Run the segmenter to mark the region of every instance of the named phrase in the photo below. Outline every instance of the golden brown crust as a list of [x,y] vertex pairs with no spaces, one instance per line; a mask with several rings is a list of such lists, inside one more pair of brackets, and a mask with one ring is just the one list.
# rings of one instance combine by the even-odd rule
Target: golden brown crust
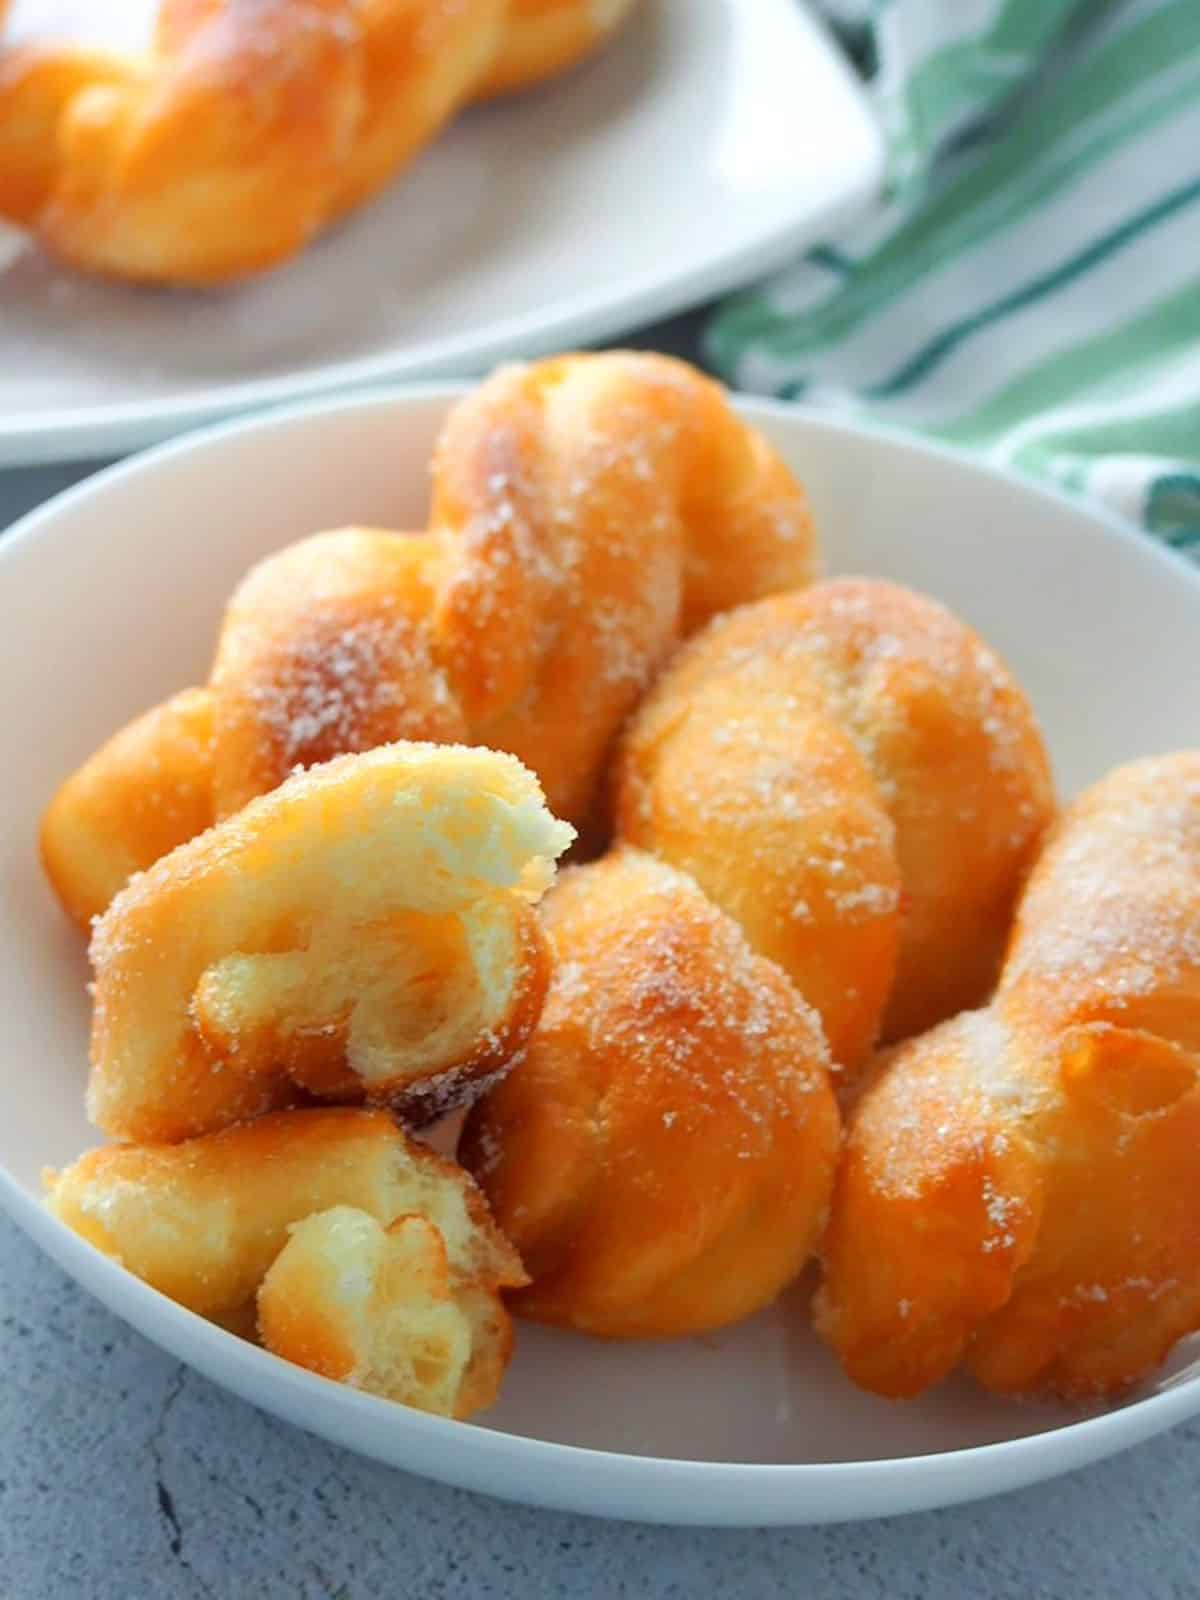
[[203,1138],[170,1145],[110,1146],[89,1151],[64,1172],[48,1177],[49,1206],[61,1220],[165,1294],[205,1316],[230,1312],[252,1300],[260,1280],[284,1243],[288,1223],[336,1204],[351,1204],[389,1222],[394,1163],[422,1156],[420,1144],[404,1135],[385,1112],[335,1108],[269,1114]]
[[282,1112],[177,1145],[111,1147],[90,1151],[65,1172],[48,1178],[48,1205],[61,1220],[145,1281],[200,1314],[248,1334],[256,1317],[267,1348],[311,1369],[411,1404],[462,1416],[493,1400],[511,1351],[511,1328],[498,1291],[527,1282],[518,1257],[497,1229],[477,1188],[460,1168],[405,1134],[382,1112],[335,1109]]
[[602,44],[624,22],[637,0],[511,0],[498,53],[473,95],[476,100],[521,91],[572,67]]
[[504,41],[507,0],[460,0],[455,5],[431,4],[429,0],[360,0],[353,15],[361,34],[361,110],[352,136],[349,140],[325,221],[332,222],[376,195],[469,101]]
[[243,276],[273,266],[306,244],[327,217],[362,110],[361,44],[350,0],[227,0],[226,4],[163,1],[164,22],[157,50],[129,83],[85,88],[66,105],[57,125],[58,164],[47,202],[34,221],[37,236],[55,255],[88,271],[142,280],[201,285]]
[[545,921],[559,957],[543,1017],[522,1063],[470,1114],[460,1150],[534,1279],[511,1303],[522,1315],[614,1338],[693,1333],[738,1320],[767,1303],[798,1273],[814,1247],[827,1205],[839,1135],[825,1044],[816,1018],[775,965],[751,953],[734,924],[707,901],[690,879],[638,852],[621,850],[597,863],[568,871],[546,902]]
[[826,1279],[818,1299],[818,1325],[856,1381],[883,1394],[915,1395],[964,1360],[986,1386],[1001,1392],[1049,1391],[1069,1399],[1114,1393],[1153,1370],[1179,1338],[1200,1327],[1200,1195],[1194,1177],[1200,1134],[1200,753],[1182,753],[1122,767],[1074,802],[1048,842],[1023,897],[998,993],[988,1010],[962,1016],[885,1057],[853,1116],[825,1246]]
[[691,872],[706,892],[738,920],[757,949],[781,963],[822,1016],[835,1060],[848,1069],[860,1065],[881,1028],[886,1038],[904,1035],[984,998],[995,977],[1015,895],[1054,809],[1047,759],[1030,707],[995,655],[969,629],[931,600],[881,580],[845,579],[773,597],[721,618],[679,654],[632,720],[617,773],[618,834]]
[[438,544],[427,537],[353,528],[320,534],[289,547],[250,570],[230,599],[219,640],[211,681],[215,733],[213,782],[217,815],[230,815],[251,799],[276,787],[296,768],[403,739],[441,743],[465,742],[467,727],[435,657],[428,621],[438,554]]
[[517,0],[510,19],[510,0],[162,0],[154,40],[145,55],[121,57],[50,45],[0,54],[0,214],[32,228],[49,250],[84,270],[136,280],[198,285],[225,282],[272,267],[302,248],[315,234],[378,191],[472,97],[522,86],[566,67],[608,35],[632,1],[601,6],[581,0]]
[[0,44],[0,217],[21,226],[33,226],[49,201],[58,175],[57,131],[65,110],[85,89],[131,86],[138,80],[137,64],[106,52],[81,49],[66,50],[19,47],[5,51]]
[[[353,529],[315,536],[268,558],[249,574],[231,600],[213,671],[212,809],[223,815],[280,782],[293,766],[400,737],[481,743],[514,751],[539,774],[555,812],[582,827],[590,821],[617,728],[683,632],[705,622],[714,609],[808,582],[815,568],[814,536],[804,493],[766,443],[734,414],[720,387],[683,364],[657,356],[612,352],[504,369],[452,410],[437,447],[431,532],[420,537]],[[172,808],[168,788],[175,758],[168,723],[156,748],[153,713],[98,754],[67,784],[48,812],[44,837],[59,894],[91,915],[103,909],[91,836],[112,839],[112,871],[100,877],[111,892],[126,864],[140,868],[190,836],[188,797],[201,780],[189,761],[179,767],[185,796]],[[159,797],[160,825],[148,830],[134,798],[138,743],[148,792]]]
[[176,1141],[294,1101],[301,1091],[338,1101],[368,1100],[431,1112],[462,1102],[502,1071],[527,1039],[540,1011],[547,962],[532,906],[571,835],[546,812],[536,781],[509,756],[449,746],[395,745],[312,768],[167,856],[130,883],[96,926],[91,951],[95,977],[89,1110],[95,1123],[117,1138]]
[[206,689],[185,690],[130,723],[104,744],[60,787],[43,816],[40,835],[41,861],[55,891],[70,916],[85,932],[134,873],[144,870],[178,844],[208,828],[214,819],[212,783],[213,743],[212,700]]
[[659,356],[614,351],[502,369],[452,411],[435,455],[432,526],[447,542],[446,574],[434,607],[438,644],[474,739],[517,754],[541,776],[553,809],[578,825],[585,824],[616,731],[682,634],[708,620],[713,608],[808,582],[814,570],[813,534],[805,495],[776,457],[733,412],[721,388],[685,364]]

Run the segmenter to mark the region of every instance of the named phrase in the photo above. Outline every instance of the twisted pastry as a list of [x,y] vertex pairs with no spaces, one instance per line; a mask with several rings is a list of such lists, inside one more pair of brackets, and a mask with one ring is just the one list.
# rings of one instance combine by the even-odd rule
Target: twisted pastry
[[478,1191],[461,1169],[401,1132],[384,1113],[336,1109],[282,1112],[181,1144],[96,1149],[48,1181],[48,1206],[61,1220],[146,1282],[202,1316],[259,1331],[266,1347],[300,1365],[425,1409],[463,1417],[493,1401],[511,1353],[512,1330],[498,1291],[526,1282],[519,1260],[490,1217]]
[[558,957],[540,1025],[521,1064],[470,1114],[459,1150],[534,1278],[511,1302],[519,1314],[605,1336],[638,1337],[698,1332],[739,1320],[766,1304],[798,1273],[815,1246],[828,1203],[839,1140],[839,1122],[819,1020],[775,965],[751,952],[735,923],[712,905],[689,878],[637,851],[619,850],[595,864],[568,870],[545,903],[543,916]]
[[821,1016],[834,1058],[845,1069],[859,1066],[879,1035],[902,1037],[984,998],[994,980],[1018,888],[1054,811],[1047,756],[1028,702],[997,657],[972,631],[931,600],[880,580],[851,579],[767,599],[718,620],[674,660],[632,720],[618,766],[616,819],[618,835],[691,873],[707,894],[739,922],[754,948],[778,961]]
[[29,47],[0,55],[0,215],[32,229],[48,250],[91,272],[144,281],[203,285],[242,277],[277,265],[351,208],[370,198],[472,98],[522,87],[569,65],[606,37],[632,8],[631,0],[176,0],[161,0],[152,48],[140,57],[69,48]]
[[399,1106],[416,1119],[438,1115],[505,1069],[536,1023],[546,982],[546,960],[533,907],[572,833],[549,815],[534,779],[512,757],[458,747],[401,745],[337,760],[303,774],[172,853],[131,882],[96,926],[92,947],[94,1005],[88,1107],[92,1121],[119,1139],[172,1141],[210,1131],[308,1095],[345,1102],[364,1099]]
[[1028,706],[991,651],[934,602],[883,582],[850,579],[764,600],[721,618],[676,656],[629,723],[617,766],[617,851],[565,877],[542,910],[560,960],[525,1058],[469,1115],[461,1150],[534,1279],[513,1303],[525,1315],[613,1336],[693,1332],[739,1319],[769,1302],[805,1263],[823,1226],[840,1134],[828,1066],[857,1067],[884,1019],[932,1012],[990,982],[1020,877],[1051,813],[1052,795],[1044,751]]
[[400,738],[467,740],[514,752],[539,774],[554,812],[581,826],[589,821],[616,731],[672,648],[721,608],[808,582],[814,568],[814,538],[804,494],[765,440],[732,412],[719,386],[668,357],[618,352],[568,357],[503,369],[452,409],[437,444],[430,532],[417,536],[348,529],[299,543],[254,568],[231,600],[209,688],[187,700],[189,727],[203,724],[206,694],[213,743],[190,739],[182,761],[177,718],[151,713],[98,751],[58,792],[45,815],[41,843],[46,871],[68,910],[82,923],[101,911],[129,874],[188,837],[200,815],[225,815],[281,781],[293,767]]
[[1200,1194],[1195,1177],[1200,1135],[1200,752],[1133,763],[1113,773],[1074,802],[1049,840],[1023,897],[997,994],[987,1010],[966,1013],[883,1057],[854,1112],[825,1242],[826,1274],[818,1302],[818,1325],[854,1381],[883,1395],[915,1396],[964,1360],[981,1383],[998,1392],[1050,1391],[1067,1399],[1114,1393],[1154,1368],[1178,1339],[1200,1327]]

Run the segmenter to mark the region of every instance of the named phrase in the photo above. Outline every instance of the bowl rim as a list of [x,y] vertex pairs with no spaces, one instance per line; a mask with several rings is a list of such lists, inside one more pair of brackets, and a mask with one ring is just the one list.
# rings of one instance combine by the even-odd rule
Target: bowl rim
[[[0,1205],[51,1259],[124,1321],[176,1357],[242,1398],[357,1452],[399,1467],[399,1453],[384,1448],[388,1437],[405,1437],[404,1466],[426,1477],[543,1507],[679,1524],[756,1526],[845,1521],[945,1506],[1036,1483],[1125,1449],[1200,1412],[1200,1371],[1175,1375],[1157,1392],[1020,1438],[925,1454],[850,1461],[781,1463],[724,1462],[641,1455],[543,1440],[416,1412],[291,1366],[171,1301],[70,1231],[0,1164]],[[255,415],[222,420],[101,469],[26,513],[0,537],[0,579],[12,559],[68,513],[100,494],[195,453],[219,452],[231,439],[278,432],[336,414],[416,410],[450,403],[473,385],[443,380],[293,402]],[[950,469],[993,480],[1087,520],[1099,536],[1135,552],[1200,599],[1200,569],[1110,513],[1005,468],[893,427],[825,417],[803,406],[734,395],[735,408],[750,421],[817,436],[863,439],[923,458],[936,471]]]

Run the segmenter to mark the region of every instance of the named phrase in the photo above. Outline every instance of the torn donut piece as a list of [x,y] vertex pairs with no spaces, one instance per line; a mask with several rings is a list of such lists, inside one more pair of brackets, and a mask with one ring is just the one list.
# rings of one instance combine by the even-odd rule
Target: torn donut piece
[[167,856],[131,882],[96,925],[92,946],[94,1005],[88,1107],[92,1121],[114,1137],[142,1142],[193,1137],[310,1096],[335,1102],[387,1104],[420,1121],[465,1102],[508,1067],[536,1024],[544,994],[547,959],[534,908],[573,832],[550,815],[535,778],[511,756],[455,746],[395,744],[309,769]]
[[160,1292],[221,1325],[248,1330],[258,1315],[264,1345],[296,1363],[423,1409],[463,1416],[493,1401],[511,1352],[511,1326],[498,1292],[527,1282],[518,1256],[496,1227],[476,1186],[462,1169],[406,1134],[384,1112],[337,1108],[279,1113],[177,1145],[93,1149],[48,1183],[48,1206],[62,1221]]
[[495,1291],[498,1286],[463,1273],[438,1229],[419,1214],[403,1215],[386,1226],[366,1212],[342,1205],[306,1218],[291,1227],[289,1239],[262,1281],[257,1298],[258,1330],[264,1346],[277,1355],[327,1377],[430,1413],[463,1418],[494,1400],[512,1347],[511,1325]]

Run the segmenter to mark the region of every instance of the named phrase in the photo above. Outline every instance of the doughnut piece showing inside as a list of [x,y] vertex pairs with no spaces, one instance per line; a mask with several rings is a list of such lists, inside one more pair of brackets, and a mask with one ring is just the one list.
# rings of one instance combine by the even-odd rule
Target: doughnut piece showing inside
[[573,832],[550,816],[535,778],[511,756],[454,746],[395,744],[305,771],[162,859],[126,887],[96,926],[92,947],[95,998],[88,1105],[92,1120],[112,1136],[140,1142],[193,1137],[309,1096],[336,1102],[385,1103],[420,1121],[465,1101],[507,1067],[530,1033],[542,1006],[547,960],[534,908]]
[[277,1113],[178,1145],[108,1147],[91,1151],[48,1181],[48,1206],[62,1221],[159,1291],[205,1317],[239,1331],[253,1329],[257,1316],[266,1348],[317,1371],[428,1410],[463,1416],[494,1400],[511,1350],[511,1328],[498,1291],[527,1282],[518,1256],[497,1228],[477,1187],[462,1169],[406,1134],[381,1111],[336,1108]]
[[491,1286],[461,1271],[462,1256],[431,1222],[418,1215],[404,1215],[386,1226],[367,1213],[344,1205],[313,1215],[292,1226],[289,1240],[268,1271],[257,1296],[258,1326],[263,1345],[274,1353],[325,1376],[434,1414],[462,1417],[489,1403],[498,1389],[511,1346],[511,1327]]

